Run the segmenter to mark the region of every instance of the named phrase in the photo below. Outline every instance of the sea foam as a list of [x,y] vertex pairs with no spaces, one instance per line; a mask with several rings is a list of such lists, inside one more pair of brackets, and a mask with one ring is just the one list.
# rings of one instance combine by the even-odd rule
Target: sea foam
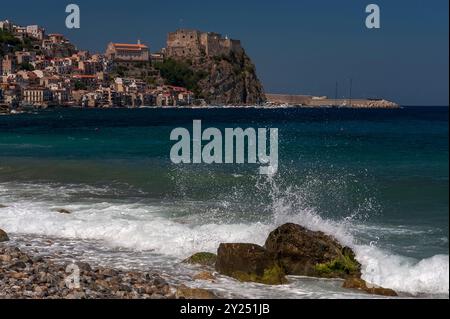
[[[343,244],[353,248],[362,266],[363,278],[371,283],[398,291],[413,294],[449,294],[449,255],[438,255],[420,261],[393,254],[372,245],[362,245],[355,238],[351,230],[360,227],[349,219],[338,221],[323,218],[313,209],[296,204],[302,200],[296,191],[288,190],[281,191],[276,185],[271,185],[273,198],[270,210],[274,212],[271,220],[266,222],[238,223],[216,222],[216,223],[174,218],[167,213],[168,208],[163,205],[136,204],[104,202],[67,204],[63,207],[73,212],[70,216],[55,212],[60,204],[39,195],[39,191],[28,185],[33,194],[33,199],[25,198],[15,198],[9,190],[3,186],[0,190],[2,201],[7,207],[2,209],[0,217],[0,227],[11,234],[28,234],[75,240],[97,240],[112,248],[125,248],[138,251],[144,251],[181,260],[196,252],[203,251],[215,252],[219,244],[225,242],[249,242],[263,245],[269,233],[277,227],[288,222],[296,223],[315,231],[321,231],[334,237]],[[367,225],[360,225],[362,232]],[[49,189],[44,189],[43,193],[48,194]]]
[[283,222],[295,222],[314,230],[319,230],[332,235],[355,249],[358,259],[363,266],[363,278],[374,284],[412,294],[448,294],[449,286],[449,256],[441,255],[419,261],[391,254],[375,247],[352,244],[353,240],[342,224],[324,220],[311,211],[305,211],[291,218],[278,218],[275,224],[254,223],[250,224],[215,224],[193,225],[180,223],[161,216],[161,207],[141,207],[137,205],[110,205],[106,203],[91,205],[70,205],[65,207],[75,212],[71,215],[61,215],[54,211],[54,207],[49,206],[44,202],[17,202],[4,209],[0,221],[0,227],[13,234],[32,234],[60,238],[87,240],[99,240],[112,247],[120,247],[138,250],[150,251],[154,253],[182,259],[197,251],[206,251],[215,252],[221,242],[252,242],[262,245],[270,231]]

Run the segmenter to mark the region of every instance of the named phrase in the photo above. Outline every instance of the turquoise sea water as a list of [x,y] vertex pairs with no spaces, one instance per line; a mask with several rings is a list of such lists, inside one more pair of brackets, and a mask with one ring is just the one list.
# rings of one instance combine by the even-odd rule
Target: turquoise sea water
[[[448,108],[430,107],[408,107],[400,110],[270,109],[141,109],[137,110],[119,109],[105,110],[63,109],[0,117],[0,204],[8,206],[0,211],[0,227],[19,237],[61,239],[60,249],[72,249],[83,258],[129,266],[156,267],[185,276],[187,270],[180,269],[177,262],[197,251],[214,251],[220,242],[255,242],[262,245],[270,230],[285,222],[296,222],[313,229],[327,232],[355,249],[367,280],[413,295],[448,295],[449,205]],[[170,132],[177,127],[192,128],[192,120],[201,120],[204,128],[268,127],[279,128],[279,173],[272,178],[260,176],[257,165],[175,165],[170,162]],[[231,283],[225,279],[221,285],[239,296],[300,297],[352,297],[335,285],[301,280],[289,288],[263,288]],[[60,217],[53,210],[58,207],[70,208],[75,214]]]

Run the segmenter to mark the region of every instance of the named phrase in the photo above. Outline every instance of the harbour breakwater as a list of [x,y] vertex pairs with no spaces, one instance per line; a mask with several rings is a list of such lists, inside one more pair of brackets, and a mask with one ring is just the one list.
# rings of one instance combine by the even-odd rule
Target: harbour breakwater
[[268,94],[267,92],[266,97],[268,103],[274,105],[285,105],[309,107],[333,107],[356,108],[377,108],[394,109],[401,107],[397,103],[383,99],[332,99],[325,97],[317,97],[306,95]]

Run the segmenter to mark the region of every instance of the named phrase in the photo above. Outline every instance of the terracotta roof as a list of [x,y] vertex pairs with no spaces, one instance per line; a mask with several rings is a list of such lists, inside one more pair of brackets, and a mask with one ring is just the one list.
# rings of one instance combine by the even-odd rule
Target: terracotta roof
[[112,43],[113,46],[117,48],[120,47],[120,49],[133,49],[135,50],[148,49],[148,46],[141,44],[130,44],[116,43]]
[[78,78],[82,79],[80,78],[89,79],[97,79],[97,76],[93,75],[73,75],[73,78]]

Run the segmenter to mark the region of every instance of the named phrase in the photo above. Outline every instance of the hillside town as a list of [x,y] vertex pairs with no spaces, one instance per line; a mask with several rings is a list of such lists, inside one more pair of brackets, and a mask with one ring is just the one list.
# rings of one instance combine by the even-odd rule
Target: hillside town
[[[79,49],[61,34],[47,33],[43,27],[37,25],[19,26],[7,20],[0,22],[0,107],[11,110],[30,107],[37,108],[46,108],[52,106],[73,106],[93,108],[159,106],[182,106],[206,103],[187,87],[172,85],[162,77],[161,72],[157,65],[163,65],[167,58],[189,56],[193,48],[174,39],[186,31],[182,30],[169,34],[168,47],[159,52],[151,53],[149,46],[139,41],[135,43],[108,43],[104,54],[95,54]],[[210,33],[206,34],[195,31],[195,35],[209,37]],[[235,46],[236,42],[226,39],[228,46]],[[218,39],[222,39],[220,35],[212,34]],[[219,46],[214,46],[217,51]]]
[[342,99],[301,95],[267,94],[258,78],[255,66],[243,48],[239,40],[234,40],[217,33],[183,29],[168,33],[166,46],[159,51],[151,51],[149,45],[138,40],[134,43],[123,43],[111,42],[105,45],[105,52],[93,54],[88,51],[79,49],[62,34],[48,33],[39,25],[20,26],[8,20],[0,21],[0,114],[11,113],[26,109],[46,108],[54,106],[63,107],[105,108],[176,107],[216,105],[263,105],[269,107],[287,106],[308,107],[399,108],[399,104],[379,98],[359,99],[351,97]]

